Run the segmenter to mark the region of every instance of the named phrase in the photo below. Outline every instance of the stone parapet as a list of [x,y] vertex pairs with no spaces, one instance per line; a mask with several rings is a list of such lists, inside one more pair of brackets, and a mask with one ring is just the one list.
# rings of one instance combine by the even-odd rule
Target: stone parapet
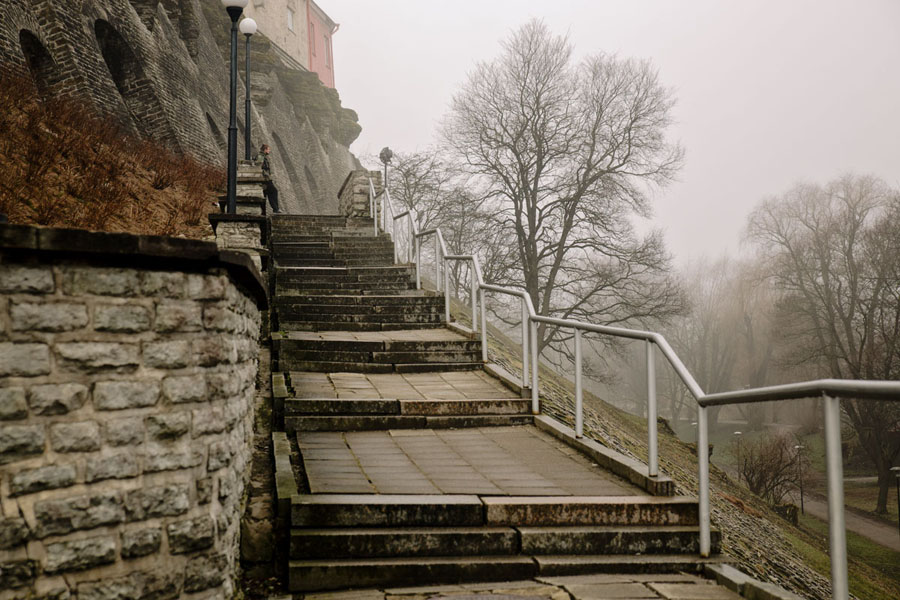
[[265,286],[246,255],[217,248],[215,244],[190,240],[0,225],[0,593],[0,599],[27,597],[129,598],[190,596],[231,597],[238,554],[238,537],[251,445],[261,308],[267,305]]
[[340,215],[354,217],[372,217],[369,198],[369,179],[372,179],[376,195],[380,194],[383,188],[381,171],[353,170],[346,178],[338,193]]

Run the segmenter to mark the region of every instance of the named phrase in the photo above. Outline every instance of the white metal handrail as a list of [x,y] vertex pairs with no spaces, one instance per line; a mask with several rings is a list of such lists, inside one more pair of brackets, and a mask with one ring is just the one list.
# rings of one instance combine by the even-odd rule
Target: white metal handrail
[[[416,271],[417,288],[421,286],[419,273],[421,258],[420,238],[435,235],[435,286],[440,287],[440,268],[443,263],[454,260],[471,260],[474,280],[481,297],[480,316],[483,360],[487,363],[487,331],[485,293],[491,291],[521,298],[523,312],[522,361],[523,366],[522,381],[525,389],[529,370],[531,374],[532,409],[535,414],[539,414],[539,359],[537,347],[537,328],[540,323],[573,329],[575,333],[576,436],[583,436],[582,364],[581,335],[585,332],[646,341],[648,400],[648,477],[658,477],[657,401],[656,397],[654,345],[658,349],[698,403],[697,436],[700,555],[708,558],[711,552],[710,525],[709,440],[707,408],[714,406],[820,397],[825,401],[825,432],[828,487],[829,533],[833,598],[837,600],[849,600],[840,428],[840,398],[868,400],[900,401],[900,382],[826,379],[726,392],[706,394],[665,338],[656,332],[598,325],[579,321],[537,315],[531,297],[524,291],[486,283],[483,279],[477,255],[449,255],[440,228],[418,232],[411,210],[407,210],[393,219],[408,219],[410,235],[415,241],[414,259]],[[449,323],[449,278],[444,264],[445,312]],[[472,329],[477,331],[476,301],[472,293]]]

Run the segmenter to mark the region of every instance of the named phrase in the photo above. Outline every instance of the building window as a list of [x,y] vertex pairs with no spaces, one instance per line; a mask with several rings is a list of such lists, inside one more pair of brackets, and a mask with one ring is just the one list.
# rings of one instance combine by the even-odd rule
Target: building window
[[328,36],[324,36],[324,45],[326,60],[326,66],[331,67],[332,63],[331,48],[330,41]]
[[294,12],[291,8],[287,8],[287,25],[289,30],[293,32],[294,30]]

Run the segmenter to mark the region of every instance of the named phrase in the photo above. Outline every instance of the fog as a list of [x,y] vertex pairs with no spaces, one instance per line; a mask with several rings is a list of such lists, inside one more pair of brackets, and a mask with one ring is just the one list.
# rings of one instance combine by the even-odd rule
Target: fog
[[334,38],[336,85],[345,106],[358,111],[363,132],[351,149],[358,155],[375,154],[385,145],[404,152],[434,144],[439,123],[454,93],[476,61],[494,59],[504,37],[531,17],[541,17],[554,32],[568,33],[578,55],[600,52],[652,59],[664,84],[674,89],[678,99],[672,136],[683,144],[688,155],[677,182],[655,194],[653,227],[665,229],[668,246],[682,264],[694,257],[737,251],[748,211],[767,195],[780,194],[797,181],[824,182],[849,171],[876,175],[894,187],[900,184],[900,2],[893,0],[840,1],[836,0],[756,0],[749,2],[647,0],[630,2],[608,0],[543,2],[512,0],[437,2],[430,0],[319,0],[319,4],[342,26]]

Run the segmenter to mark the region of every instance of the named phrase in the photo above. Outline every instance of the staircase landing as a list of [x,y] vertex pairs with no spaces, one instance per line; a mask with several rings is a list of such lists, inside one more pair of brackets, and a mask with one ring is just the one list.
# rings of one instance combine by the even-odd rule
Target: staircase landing
[[311,493],[408,494],[466,494],[504,496],[633,496],[645,494],[642,490],[600,468],[561,442],[532,426],[455,429],[428,429],[338,432],[298,432],[297,438]]
[[517,395],[483,371],[372,374],[347,372],[335,373],[325,373],[290,371],[290,378],[297,398],[374,399],[422,400],[506,399],[518,399]]

